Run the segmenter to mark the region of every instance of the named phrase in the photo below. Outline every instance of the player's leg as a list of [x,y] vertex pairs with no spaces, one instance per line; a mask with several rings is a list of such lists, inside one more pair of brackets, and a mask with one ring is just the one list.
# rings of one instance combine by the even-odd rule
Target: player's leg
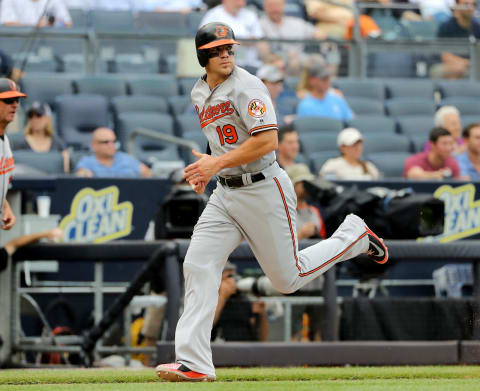
[[273,177],[244,188],[238,189],[235,200],[238,204],[235,209],[235,217],[244,231],[244,236],[249,243],[262,268],[276,289],[284,293],[290,293],[295,291],[330,268],[337,263],[354,257],[369,249],[369,240],[365,223],[357,216],[349,214],[331,237],[299,252],[296,231],[296,197],[290,180],[284,170],[277,170]]
[[185,294],[184,311],[178,323],[175,340],[177,361],[185,365],[191,370],[211,376],[216,376],[212,361],[210,342],[211,330],[218,299],[218,292],[221,280],[222,271],[229,254],[238,246],[242,239],[242,235],[228,215],[221,194],[223,190],[220,185],[210,199],[195,228],[184,262]]

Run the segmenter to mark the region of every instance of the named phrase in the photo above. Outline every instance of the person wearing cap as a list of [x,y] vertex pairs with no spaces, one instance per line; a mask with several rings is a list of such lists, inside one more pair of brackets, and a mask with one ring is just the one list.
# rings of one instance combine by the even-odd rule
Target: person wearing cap
[[279,104],[278,99],[279,96],[283,90],[283,86],[284,76],[281,70],[276,66],[272,64],[265,64],[258,69],[256,75],[266,86],[270,94],[274,106],[277,119],[279,125],[292,122],[295,115],[294,111],[288,110],[288,106]]
[[0,3],[0,24],[4,25],[13,26],[64,27],[71,27],[72,20],[66,6],[62,0],[2,0]]
[[21,92],[14,81],[4,78],[0,78],[0,199],[1,229],[6,230],[11,229],[15,223],[16,219],[6,197],[9,184],[12,180],[14,167],[14,160],[9,141],[6,134],[6,128],[8,124],[14,120],[16,112],[19,106],[19,99],[28,96]]
[[327,63],[323,60],[319,58],[311,62],[305,70],[305,86],[308,94],[300,101],[297,107],[297,117],[316,116],[330,118],[345,122],[351,120],[355,115],[344,98],[337,93],[331,90],[331,80],[332,72]]
[[378,170],[373,163],[361,159],[363,152],[363,136],[356,128],[346,128],[340,132],[337,138],[337,144],[340,150],[341,156],[333,159],[328,159],[323,165],[320,170],[320,175],[328,179],[361,180],[374,180],[379,178],[380,174]]
[[222,273],[222,277],[219,289],[219,296],[214,318],[211,339],[221,338],[226,341],[267,341],[269,333],[269,327],[265,309],[265,302],[260,300],[253,302],[242,292],[238,288],[236,278],[236,265],[227,260]]
[[28,121],[25,127],[24,132],[25,137],[15,148],[19,150],[27,150],[40,153],[55,152],[61,152],[64,160],[64,172],[69,174],[70,168],[70,156],[65,143],[55,134],[53,126],[52,113],[48,104],[35,101],[29,108],[27,112]]

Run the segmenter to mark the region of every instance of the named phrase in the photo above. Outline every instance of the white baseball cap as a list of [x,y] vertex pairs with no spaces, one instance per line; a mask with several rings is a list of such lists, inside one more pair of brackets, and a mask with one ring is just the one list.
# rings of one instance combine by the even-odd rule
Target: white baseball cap
[[360,140],[363,140],[363,137],[361,133],[355,128],[344,128],[338,135],[337,140],[337,144],[339,147],[343,145],[347,146],[351,146],[353,145]]

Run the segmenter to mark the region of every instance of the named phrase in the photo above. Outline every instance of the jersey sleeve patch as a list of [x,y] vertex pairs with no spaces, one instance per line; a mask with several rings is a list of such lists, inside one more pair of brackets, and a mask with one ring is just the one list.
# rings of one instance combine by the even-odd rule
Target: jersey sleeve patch
[[263,117],[266,113],[267,109],[265,104],[262,100],[258,99],[253,99],[249,102],[248,107],[248,111],[249,115],[255,118],[259,118]]

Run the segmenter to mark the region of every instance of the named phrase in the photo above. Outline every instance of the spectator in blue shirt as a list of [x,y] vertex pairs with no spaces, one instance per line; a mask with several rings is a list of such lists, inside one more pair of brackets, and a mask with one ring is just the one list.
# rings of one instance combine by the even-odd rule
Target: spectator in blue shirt
[[76,175],[85,177],[151,177],[151,171],[147,166],[128,154],[123,152],[117,151],[117,143],[115,133],[111,129],[102,127],[95,130],[92,135],[91,147],[95,155],[82,157],[76,166]]
[[467,148],[466,152],[459,155],[456,158],[460,168],[460,174],[468,180],[476,181],[480,181],[480,123],[473,123],[464,128],[463,132],[463,136],[466,142]]
[[306,78],[306,86],[308,93],[300,102],[297,108],[297,116],[313,116],[326,117],[346,122],[352,119],[354,114],[345,99],[338,94],[332,91],[330,83],[331,73],[327,64],[320,62],[315,62],[308,67]]

